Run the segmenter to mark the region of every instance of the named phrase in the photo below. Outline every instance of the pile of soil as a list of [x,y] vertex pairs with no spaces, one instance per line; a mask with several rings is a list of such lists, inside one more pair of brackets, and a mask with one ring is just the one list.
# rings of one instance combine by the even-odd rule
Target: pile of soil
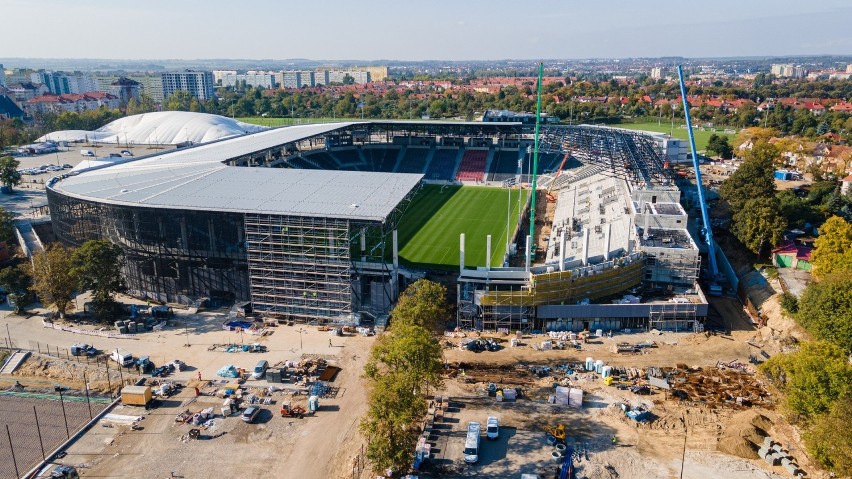
[[773,424],[769,418],[754,411],[749,410],[737,413],[732,416],[723,430],[722,436],[717,446],[718,451],[746,459],[759,459],[757,451]]
[[91,366],[73,361],[66,360],[35,354],[31,354],[27,359],[15,372],[14,376],[48,378],[74,388],[83,388],[84,372],[89,384],[90,391],[97,392],[107,392],[110,385],[114,391],[120,390],[120,378],[129,379],[129,374],[120,375],[116,370],[110,370],[108,382],[106,369]]

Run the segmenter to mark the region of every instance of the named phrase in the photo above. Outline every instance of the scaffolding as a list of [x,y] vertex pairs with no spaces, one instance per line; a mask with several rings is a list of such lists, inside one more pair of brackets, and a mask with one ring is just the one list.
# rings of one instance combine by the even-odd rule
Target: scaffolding
[[648,321],[648,328],[652,329],[674,331],[684,331],[699,332],[700,324],[697,320],[697,305],[686,300],[678,301],[676,297],[675,301],[662,303],[651,303]]
[[247,214],[245,220],[245,232],[248,256],[250,286],[254,309],[261,312],[282,314],[294,317],[316,319],[340,318],[352,319],[352,286],[353,270],[350,253],[350,226],[348,220],[291,216]]

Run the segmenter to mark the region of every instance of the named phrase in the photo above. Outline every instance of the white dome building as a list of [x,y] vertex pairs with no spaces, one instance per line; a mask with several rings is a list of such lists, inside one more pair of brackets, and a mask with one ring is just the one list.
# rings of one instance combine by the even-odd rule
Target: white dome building
[[164,111],[139,114],[118,119],[94,131],[76,130],[66,130],[53,132],[41,137],[38,141],[47,141],[68,142],[83,141],[108,144],[146,144],[154,144],[173,145],[187,142],[198,144],[260,131],[268,128],[244,123],[222,116],[202,113],[175,111]]

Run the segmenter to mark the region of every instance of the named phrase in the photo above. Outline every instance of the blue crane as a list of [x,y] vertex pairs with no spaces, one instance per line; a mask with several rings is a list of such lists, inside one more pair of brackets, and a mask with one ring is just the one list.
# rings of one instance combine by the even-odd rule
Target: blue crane
[[699,166],[699,159],[697,154],[693,132],[689,107],[681,64],[677,67],[687,129],[695,174],[696,183],[703,223],[704,240],[708,246],[708,255],[710,270],[711,281],[709,287],[709,294],[714,295],[721,295],[721,286],[718,284],[719,272],[715,254],[715,243],[713,238],[712,229],[709,219],[708,209],[701,177],[701,172]]

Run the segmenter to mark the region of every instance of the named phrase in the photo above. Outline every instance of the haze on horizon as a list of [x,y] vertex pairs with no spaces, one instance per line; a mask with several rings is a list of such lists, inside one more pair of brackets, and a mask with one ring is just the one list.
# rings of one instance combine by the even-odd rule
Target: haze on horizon
[[321,60],[473,60],[656,57],[667,56],[706,57],[852,54],[852,32],[849,28],[852,6],[848,0],[721,0],[699,3],[653,0],[640,1],[612,0],[602,9],[599,2],[544,0],[529,2],[498,0],[435,0],[416,4],[389,0],[300,2],[206,0],[202,1],[150,0],[139,2],[96,0],[8,0],[4,1],[4,41],[0,45],[0,58],[198,59],[278,59],[301,58]]

